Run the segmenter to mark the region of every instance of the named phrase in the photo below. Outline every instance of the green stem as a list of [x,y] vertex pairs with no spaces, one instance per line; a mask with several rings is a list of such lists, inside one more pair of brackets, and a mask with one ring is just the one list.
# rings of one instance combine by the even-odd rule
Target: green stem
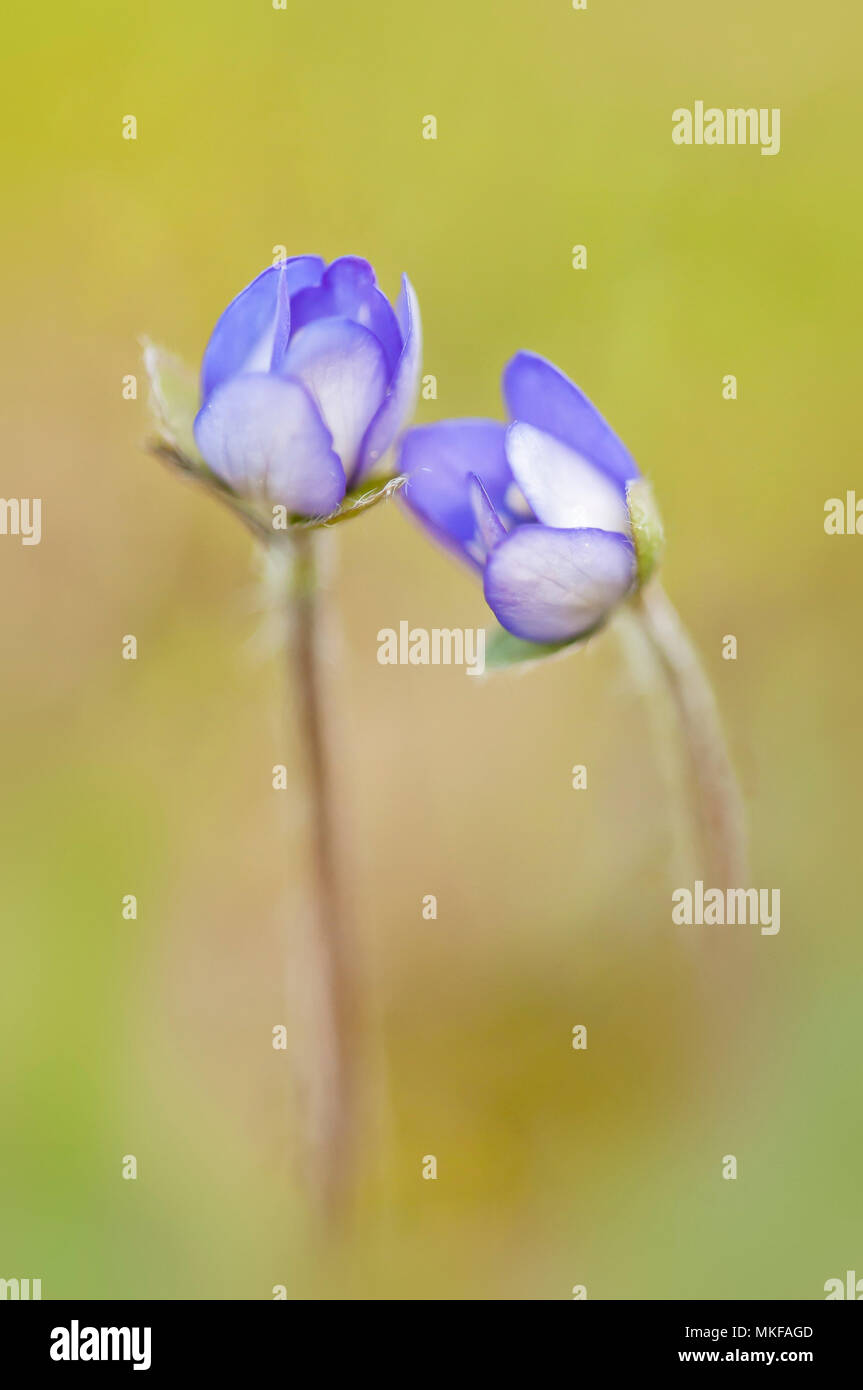
[[632,603],[664,671],[678,713],[680,727],[688,754],[694,805],[701,838],[704,863],[702,871],[716,887],[745,886],[747,882],[747,847],[742,797],[726,743],[714,694],[693,644],[661,585],[655,579],[641,590]]
[[338,1217],[347,1207],[355,1158],[358,1109],[354,1053],[359,1015],[351,934],[342,879],[343,859],[340,844],[328,699],[325,680],[324,645],[327,639],[325,595],[320,582],[318,550],[324,539],[317,532],[297,530],[294,537],[293,566],[287,598],[287,632],[291,674],[295,685],[301,748],[308,791],[310,854],[310,872],[312,880],[312,957],[315,966],[310,1013],[314,1034],[303,1041],[311,1050],[304,1060],[312,1081],[310,1097],[311,1161],[323,1206],[329,1217]]

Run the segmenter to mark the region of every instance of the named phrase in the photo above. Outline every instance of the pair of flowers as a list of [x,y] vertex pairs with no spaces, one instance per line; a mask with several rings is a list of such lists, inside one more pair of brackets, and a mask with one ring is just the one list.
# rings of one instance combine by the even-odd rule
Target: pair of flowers
[[359,490],[380,476],[384,460],[396,446],[395,469],[407,479],[401,497],[431,535],[481,574],[486,601],[505,631],[529,643],[555,646],[571,642],[594,630],[631,591],[643,582],[655,558],[657,526],[646,518],[644,483],[629,452],[583,393],[547,360],[520,351],[504,369],[502,386],[510,424],[484,419],[450,420],[406,431],[418,394],[421,366],[421,327],[417,299],[406,275],[394,307],[382,292],[369,262],[346,256],[327,265],[317,256],[297,256],[264,271],[232,301],[217,321],[204,355],[200,378],[201,405],[194,421],[194,443],[207,470],[238,500],[279,505],[296,522],[335,519],[356,503]]
[[308,1048],[316,1090],[309,1125],[310,1169],[331,1212],[341,1206],[349,1179],[358,1114],[354,1027],[359,1014],[341,873],[320,651],[321,586],[316,582],[314,529],[356,515],[406,481],[400,496],[432,536],[481,574],[485,598],[502,626],[486,648],[490,665],[508,665],[567,647],[599,627],[623,599],[630,598],[651,652],[668,681],[690,755],[694,804],[703,833],[699,876],[730,887],[745,882],[745,841],[741,803],[710,690],[689,640],[658,583],[645,584],[661,551],[662,533],[647,485],[627,450],[582,392],[549,362],[520,351],[503,370],[503,392],[510,422],[461,418],[408,430],[421,376],[421,325],[416,298],[406,276],[394,307],[378,288],[371,265],[360,259],[299,256],[264,271],[224,310],[206,346],[199,385],[174,358],[149,345],[145,355],[160,427],[155,450],[220,498],[268,545],[285,528],[290,542],[283,599],[291,620],[283,626],[295,673],[301,756],[308,776],[311,878],[317,949],[303,953],[315,978],[304,994],[316,1002],[313,1039]]

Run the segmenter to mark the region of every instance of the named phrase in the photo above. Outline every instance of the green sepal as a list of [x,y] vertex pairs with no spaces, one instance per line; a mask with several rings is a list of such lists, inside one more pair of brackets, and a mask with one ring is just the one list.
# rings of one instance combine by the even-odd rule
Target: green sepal
[[144,362],[150,384],[150,406],[157,428],[156,436],[148,442],[150,451],[184,475],[197,481],[233,511],[260,540],[277,545],[289,541],[295,528],[318,529],[352,519],[394,495],[406,482],[406,477],[368,480],[363,491],[360,486],[347,494],[334,512],[326,516],[311,518],[292,516],[285,527],[273,526],[273,504],[267,498],[248,498],[240,495],[210,469],[200,454],[194,438],[194,422],[199,406],[199,388],[195,374],[179,357],[144,338],[142,342]]
[[194,471],[196,467],[206,468],[195,443],[194,422],[199,406],[199,389],[196,376],[180,358],[155,344],[145,339],[143,357],[150,384],[150,407],[156,422],[160,439],[180,454],[186,462],[188,471]]
[[651,484],[644,478],[627,482],[626,496],[636,557],[637,587],[641,588],[652,575],[662,558],[665,546],[664,527]]
[[486,633],[485,664],[486,670],[493,671],[503,670],[516,666],[525,666],[545,660],[581,646],[597,631],[601,624],[597,625],[575,638],[555,643],[538,643],[519,638],[498,626],[488,629]]
[[327,517],[308,519],[298,519],[295,524],[305,528],[313,529],[331,526],[351,519],[395,495],[407,482],[406,476],[400,475],[382,482],[365,491],[355,490],[346,494],[339,507]]

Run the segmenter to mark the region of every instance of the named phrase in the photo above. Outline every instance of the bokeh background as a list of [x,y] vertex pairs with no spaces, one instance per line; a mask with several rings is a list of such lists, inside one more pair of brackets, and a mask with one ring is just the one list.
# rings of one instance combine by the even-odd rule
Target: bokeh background
[[[563,1299],[582,1282],[591,1298],[822,1298],[824,1280],[863,1267],[860,972],[861,539],[824,535],[823,502],[862,484],[859,413],[859,15],[840,0],[590,2],[455,0],[270,5],[270,0],[59,4],[7,15],[0,100],[7,157],[2,280],[2,495],[44,498],[42,545],[0,538],[3,604],[0,1047],[0,1277],[42,1277],[44,1297],[270,1298],[277,1283],[292,1297]],[[296,1121],[289,1061],[270,1044],[292,986],[290,939],[303,867],[296,791],[272,792],[270,767],[296,758],[283,733],[281,668],[265,644],[249,541],[236,522],[141,451],[149,425],[137,337],[145,332],[196,363],[218,312],[284,243],[290,251],[368,254],[390,292],[407,269],[419,292],[437,400],[420,404],[419,419],[499,412],[499,368],[521,346],[549,355],[589,391],[656,484],[670,536],[665,578],[713,677],[747,797],[755,884],[782,890],[782,930],[673,928],[669,893],[698,874],[681,853],[654,705],[612,631],[580,655],[521,676],[472,681],[459,669],[380,668],[375,634],[383,626],[476,626],[487,620],[477,585],[391,504],[340,530],[336,593],[344,625],[340,798],[355,822],[349,873],[378,1059],[379,1117],[360,1168],[357,1225],[341,1246],[322,1241],[292,1166]],[[699,98],[712,105],[781,107],[782,152],[672,145],[670,112]],[[138,662],[120,661],[123,634],[138,636]],[[588,765],[588,791],[570,789],[572,764]],[[139,373],[139,400],[122,400],[122,377]],[[570,1048],[574,1024],[589,1026],[588,1052]],[[138,894],[138,921],[121,919],[123,894]],[[588,270],[571,269],[572,244],[587,244]],[[738,636],[738,661],[720,659],[724,634]],[[738,375],[739,400],[722,400],[724,374]],[[138,141],[120,139],[123,115],[137,116]],[[437,1182],[419,1176],[427,1153],[438,1156]],[[719,1176],[726,1153],[739,1161],[737,1182]],[[420,915],[426,893],[438,895],[438,921]],[[127,1153],[138,1157],[138,1181],[120,1178]],[[438,118],[438,140],[420,138],[426,114]]]

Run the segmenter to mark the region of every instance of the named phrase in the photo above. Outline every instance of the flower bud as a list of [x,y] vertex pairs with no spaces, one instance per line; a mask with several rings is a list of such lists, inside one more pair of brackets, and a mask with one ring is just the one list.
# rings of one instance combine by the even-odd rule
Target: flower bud
[[402,499],[433,536],[481,572],[485,599],[507,634],[539,648],[555,650],[595,631],[618,605],[649,576],[661,553],[662,530],[650,490],[630,454],[586,396],[552,364],[534,354],[520,351],[505,368],[502,387],[511,423],[474,419],[448,421],[411,430],[401,442],[399,465],[407,480]]
[[394,308],[378,287],[371,264],[357,257],[343,257],[327,265],[317,256],[297,256],[265,270],[228,305],[217,322],[203,356],[197,414],[192,405],[193,391],[180,363],[151,344],[144,350],[160,432],[155,451],[220,494],[256,532],[266,536],[270,524],[264,508],[278,506],[291,520],[342,519],[390,493],[392,486],[358,498],[349,495],[371,478],[385,479],[384,460],[416,405],[421,367],[421,327],[416,296],[406,276]]

